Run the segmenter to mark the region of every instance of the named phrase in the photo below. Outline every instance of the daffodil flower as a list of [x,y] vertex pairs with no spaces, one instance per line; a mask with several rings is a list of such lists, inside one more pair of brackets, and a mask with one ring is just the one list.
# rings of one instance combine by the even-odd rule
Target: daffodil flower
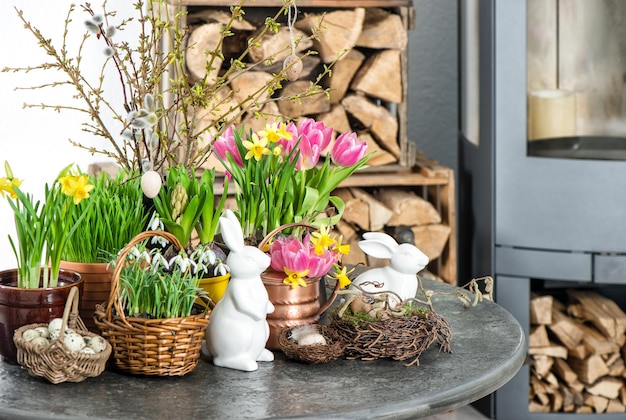
[[284,270],[287,275],[283,281],[286,284],[291,285],[291,288],[294,289],[298,287],[298,286],[307,287],[307,285],[304,279],[309,273],[308,269],[300,272],[296,271],[292,271],[288,269]]
[[87,174],[75,175],[68,174],[60,178],[59,181],[61,184],[61,192],[73,198],[74,204],[79,204],[84,199],[89,198],[90,194],[88,193],[95,187],[89,183],[89,178]]
[[247,154],[245,155],[245,159],[248,160],[254,157],[255,161],[260,161],[264,155],[271,155],[272,151],[267,148],[267,138],[259,137],[257,133],[252,133],[252,141],[246,140],[242,143],[244,147],[248,150]]
[[267,123],[265,129],[258,132],[258,136],[265,139],[270,145],[277,143],[281,140],[285,140],[289,141],[293,138],[293,133],[287,130],[287,125],[280,122],[275,122],[271,123]]
[[352,282],[348,276],[350,274],[354,271],[354,267],[349,271],[347,271],[347,267],[345,267],[345,266],[340,269],[338,265],[335,265],[335,272],[332,276],[331,274],[330,277],[338,281],[341,289],[351,284]]
[[311,234],[311,242],[315,248],[315,253],[318,255],[322,255],[325,250],[331,249],[337,242],[331,237],[329,232],[330,230],[329,226],[321,225],[319,230]]

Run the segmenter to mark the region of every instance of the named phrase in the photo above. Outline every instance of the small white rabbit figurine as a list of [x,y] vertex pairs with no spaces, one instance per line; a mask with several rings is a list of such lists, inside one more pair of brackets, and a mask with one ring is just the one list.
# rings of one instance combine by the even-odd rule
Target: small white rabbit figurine
[[212,311],[206,333],[206,345],[215,365],[245,371],[254,371],[258,369],[258,361],[269,362],[274,360],[274,354],[265,348],[269,335],[269,327],[266,320],[266,314],[274,312],[274,307],[269,300],[267,292],[259,275],[270,266],[270,257],[257,248],[244,245],[243,233],[239,222],[232,211],[226,209],[225,216],[220,217],[220,225],[223,238],[230,251],[226,261],[231,270],[231,278],[224,295]]
[[[368,232],[363,234],[364,240],[358,242],[358,246],[368,255],[377,258],[385,258],[390,259],[389,265],[368,270],[359,275],[353,282],[367,292],[391,291],[399,295],[402,300],[415,297],[418,285],[416,275],[420,271],[429,263],[429,258],[413,244],[406,243],[398,244],[394,238],[384,232]],[[382,287],[378,288],[371,284],[360,286],[365,282],[373,282],[382,283]]]

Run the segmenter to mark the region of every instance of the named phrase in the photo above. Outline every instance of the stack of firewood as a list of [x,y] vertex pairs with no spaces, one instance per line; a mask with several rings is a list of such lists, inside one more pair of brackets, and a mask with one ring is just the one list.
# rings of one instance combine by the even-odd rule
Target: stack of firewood
[[408,235],[406,241],[413,243],[433,261],[440,257],[450,237],[452,227],[442,222],[441,214],[431,202],[417,195],[414,191],[397,188],[382,188],[368,191],[362,188],[340,188],[333,194],[342,198],[346,206],[344,215],[336,228],[343,237],[345,243],[351,244],[351,252],[343,262],[347,264],[357,264],[361,263],[371,267],[386,265],[388,261],[370,257],[363,253],[356,244],[362,239],[361,232],[378,231],[384,231],[395,237],[398,242],[403,242],[403,236]]
[[608,413],[625,412],[626,400],[625,362],[626,356],[626,315],[615,302],[593,291],[567,290],[568,304],[564,304],[550,295],[533,295],[530,308],[531,328],[529,339],[529,353],[531,357],[529,407],[530,412]]
[[[277,33],[266,34],[259,38],[255,37],[264,24],[265,16],[262,12],[256,21],[254,13],[246,13],[246,20],[236,22],[232,30],[234,35],[225,39],[222,48],[224,59],[217,58],[207,67],[207,52],[217,48],[222,26],[230,16],[220,8],[205,9],[189,16],[189,22],[192,28],[188,43],[189,47],[185,59],[191,80],[200,80],[210,70],[209,81],[220,75],[230,66],[230,58],[239,56],[253,38],[258,42],[247,56],[250,71],[234,74],[220,93],[220,100],[227,98],[220,110],[232,103],[240,103],[252,95],[255,103],[264,104],[261,109],[253,108],[236,121],[256,130],[262,129],[266,123],[254,111],[259,111],[270,119],[297,120],[303,117],[315,118],[334,128],[337,133],[356,131],[360,140],[368,142],[369,150],[376,152],[369,162],[370,166],[398,163],[411,166],[414,162],[414,150],[406,135],[406,71],[407,21],[406,10],[356,7],[330,10],[311,9],[300,12],[293,31],[294,38],[301,41],[296,44],[296,55],[302,58],[309,49],[319,53],[304,57],[302,74],[297,80],[284,82],[268,101],[267,90],[262,87],[283,67],[283,60],[292,53],[292,38],[287,26],[283,23]],[[294,101],[274,99],[304,92],[322,71],[332,63],[332,77],[326,77],[322,82],[323,87],[330,88],[330,95],[320,94]],[[202,109],[197,116],[208,125],[221,116]],[[322,29],[313,40],[307,39],[319,26],[322,21]],[[263,92],[263,96],[255,97],[257,92]]]

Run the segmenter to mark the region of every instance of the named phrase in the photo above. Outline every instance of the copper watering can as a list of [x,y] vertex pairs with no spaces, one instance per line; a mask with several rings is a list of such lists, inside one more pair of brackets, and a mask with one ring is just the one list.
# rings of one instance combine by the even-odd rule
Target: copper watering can
[[[266,316],[270,329],[270,335],[266,348],[274,350],[281,350],[278,341],[278,337],[284,328],[317,323],[322,315],[333,303],[340,288],[338,280],[330,297],[324,303],[321,297],[326,295],[325,290],[322,295],[323,278],[310,278],[304,279],[308,287],[298,287],[294,289],[290,285],[283,283],[284,273],[270,269],[261,275],[262,280],[268,293],[269,299],[275,308],[274,312]],[[282,230],[293,227],[303,227],[316,230],[316,227],[302,223],[292,223],[280,226],[269,233],[258,246],[262,251],[274,236]]]

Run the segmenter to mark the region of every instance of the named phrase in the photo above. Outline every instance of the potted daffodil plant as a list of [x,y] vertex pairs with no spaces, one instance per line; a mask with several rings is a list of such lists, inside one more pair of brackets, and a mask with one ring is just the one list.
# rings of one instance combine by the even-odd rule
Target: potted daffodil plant
[[17,269],[0,271],[0,356],[11,362],[15,362],[16,352],[12,337],[14,330],[26,324],[37,322],[47,322],[62,315],[71,286],[77,286],[82,290],[82,279],[78,273],[60,269],[60,259],[69,238],[79,224],[67,217],[73,208],[89,198],[93,186],[89,182],[89,177],[70,165],[64,168],[51,185],[45,184],[44,200],[35,200],[32,194],[21,191],[22,181],[14,176],[9,164],[5,161],[5,176],[0,178],[0,195],[5,198],[13,211],[15,224],[16,236],[8,238],[17,260]]

